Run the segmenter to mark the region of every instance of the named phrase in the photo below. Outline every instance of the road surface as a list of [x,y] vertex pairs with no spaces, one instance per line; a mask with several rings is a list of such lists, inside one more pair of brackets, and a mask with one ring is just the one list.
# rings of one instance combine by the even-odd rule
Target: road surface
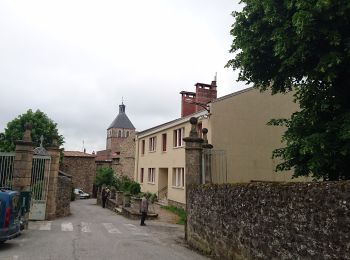
[[140,226],[139,221],[127,219],[109,210],[96,205],[96,199],[90,199],[86,200],[78,200],[71,203],[71,216],[50,221],[32,221],[29,225],[29,230],[24,231],[21,236],[13,240],[8,241],[4,244],[0,245],[0,260],[39,260],[43,259],[58,260],[106,260],[115,259],[128,260],[163,259],[169,260],[196,259],[208,259],[189,249],[184,242],[184,235],[183,226],[168,224],[162,222],[152,221],[146,221],[147,226]]

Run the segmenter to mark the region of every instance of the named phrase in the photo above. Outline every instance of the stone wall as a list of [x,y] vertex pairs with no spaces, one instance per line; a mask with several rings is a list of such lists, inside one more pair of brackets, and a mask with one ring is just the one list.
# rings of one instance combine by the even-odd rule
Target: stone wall
[[112,168],[115,173],[120,176],[126,176],[130,178],[130,179],[134,179],[135,155],[135,133],[130,132],[130,136],[126,138],[117,138],[114,140],[117,144],[112,144],[114,150],[109,149],[97,152],[96,161],[97,168],[108,167]]
[[338,182],[286,183],[258,183],[191,186],[188,191],[188,204],[187,241],[191,246],[220,259],[350,259],[350,181]]
[[71,178],[68,177],[61,174],[59,174],[58,177],[57,185],[57,189],[56,204],[56,217],[62,217],[70,215],[70,202],[71,198],[72,182]]
[[74,188],[80,188],[87,193],[92,194],[93,188],[93,184],[95,179],[96,173],[96,166],[94,157],[91,156],[87,157],[79,157],[71,156],[73,157],[64,156],[64,161],[60,168],[62,171],[71,175],[72,175],[72,180]]
[[129,177],[130,179],[134,179],[134,175],[135,157],[135,135],[133,132],[125,141],[121,146],[120,149],[121,154],[120,161],[121,167],[120,171],[121,172],[117,171],[117,174],[121,175],[125,175]]

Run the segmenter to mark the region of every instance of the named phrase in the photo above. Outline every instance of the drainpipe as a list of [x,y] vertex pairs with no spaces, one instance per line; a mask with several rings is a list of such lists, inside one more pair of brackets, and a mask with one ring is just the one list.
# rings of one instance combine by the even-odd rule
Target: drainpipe
[[135,171],[134,173],[135,177],[135,181],[138,181],[139,182],[138,170],[139,158],[139,139],[136,133],[135,138],[135,154],[136,152],[135,157]]

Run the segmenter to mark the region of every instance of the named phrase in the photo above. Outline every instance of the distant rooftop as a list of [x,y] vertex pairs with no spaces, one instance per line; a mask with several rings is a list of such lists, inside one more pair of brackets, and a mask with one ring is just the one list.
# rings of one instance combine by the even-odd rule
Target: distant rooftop
[[95,155],[82,152],[78,151],[64,151],[64,156],[67,157],[95,157]]
[[115,128],[130,129],[134,130],[135,128],[127,116],[125,112],[125,105],[122,103],[123,104],[119,105],[119,113],[112,123],[111,124],[107,129],[107,130],[111,128]]

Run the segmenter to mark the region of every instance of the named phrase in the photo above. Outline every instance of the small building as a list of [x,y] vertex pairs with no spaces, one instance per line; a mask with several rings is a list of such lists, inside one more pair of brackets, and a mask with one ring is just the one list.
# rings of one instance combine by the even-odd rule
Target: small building
[[93,185],[95,180],[96,172],[95,157],[93,154],[89,154],[84,152],[76,151],[64,151],[64,156],[63,161],[60,167],[60,170],[70,175],[72,179],[72,181],[74,188],[79,188],[83,190],[87,193],[93,194]]

